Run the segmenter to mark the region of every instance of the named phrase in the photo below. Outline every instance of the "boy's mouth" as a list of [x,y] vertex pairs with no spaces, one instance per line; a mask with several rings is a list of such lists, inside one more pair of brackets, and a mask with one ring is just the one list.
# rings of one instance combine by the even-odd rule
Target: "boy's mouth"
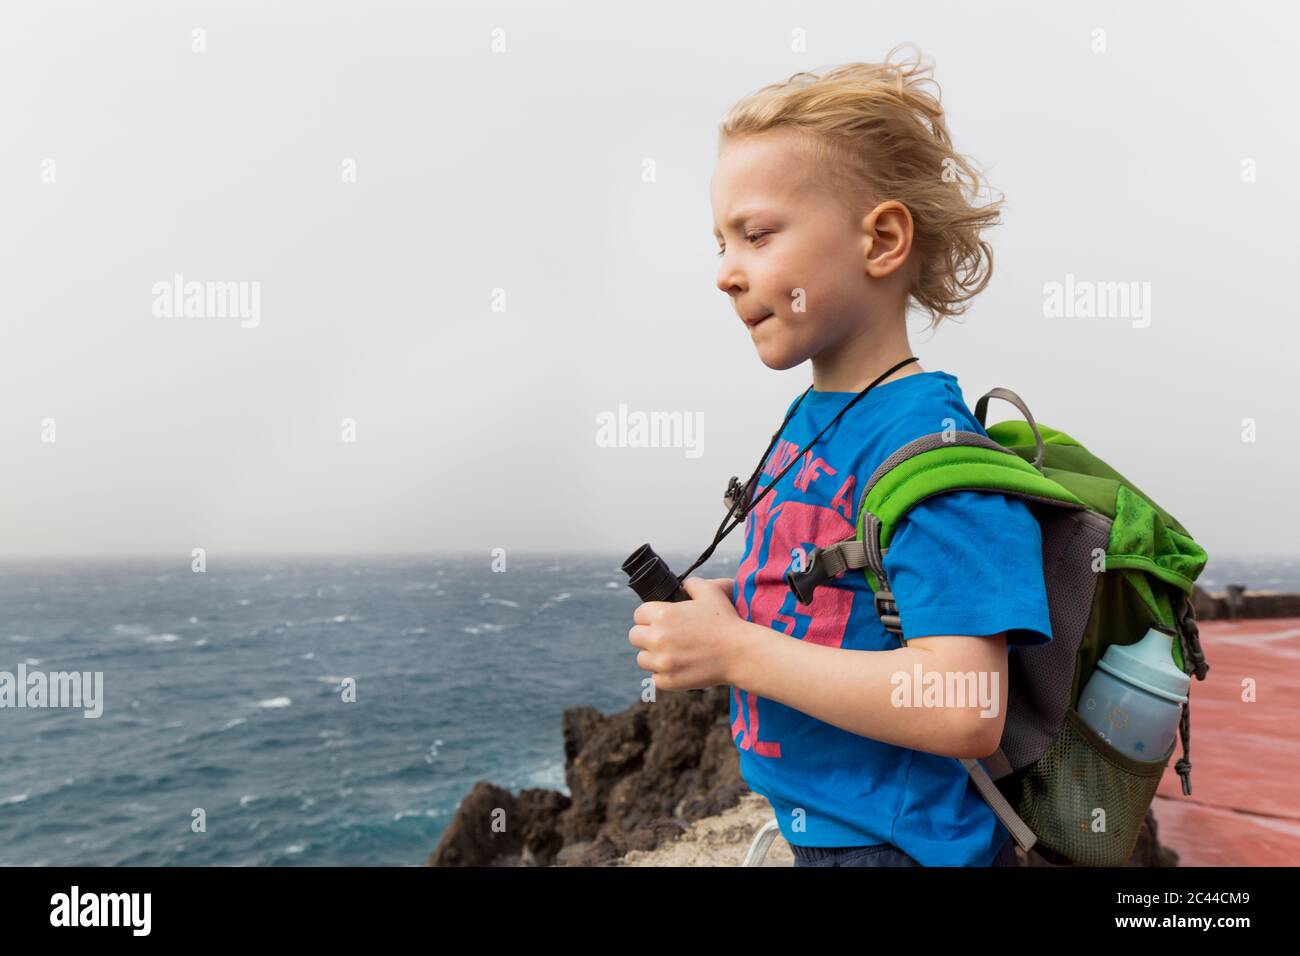
[[772,313],[767,313],[766,315],[753,319],[744,319],[746,325],[752,329],[760,324],[768,318],[772,317]]

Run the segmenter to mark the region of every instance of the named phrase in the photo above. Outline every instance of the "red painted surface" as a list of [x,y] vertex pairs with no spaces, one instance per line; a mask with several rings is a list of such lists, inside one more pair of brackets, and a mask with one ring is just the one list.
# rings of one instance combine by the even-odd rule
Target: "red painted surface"
[[[1191,796],[1184,796],[1174,765],[1183,754],[1180,742],[1162,780],[1153,806],[1160,842],[1178,852],[1181,866],[1300,866],[1300,618],[1199,622],[1199,631],[1209,670],[1204,681],[1191,681]],[[1247,680],[1254,681],[1254,702],[1244,700]]]

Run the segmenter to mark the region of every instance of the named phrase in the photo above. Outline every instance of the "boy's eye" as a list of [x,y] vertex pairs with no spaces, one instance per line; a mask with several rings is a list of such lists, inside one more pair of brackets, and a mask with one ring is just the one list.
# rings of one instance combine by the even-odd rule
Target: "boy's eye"
[[[751,242],[767,234],[766,230],[761,232],[750,233],[745,236],[746,239]],[[720,257],[725,253],[725,246],[718,251],[717,255]]]

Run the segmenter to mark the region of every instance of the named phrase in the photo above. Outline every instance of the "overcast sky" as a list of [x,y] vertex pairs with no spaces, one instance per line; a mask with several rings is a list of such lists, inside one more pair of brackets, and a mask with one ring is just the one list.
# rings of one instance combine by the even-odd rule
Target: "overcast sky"
[[[809,365],[778,373],[765,368],[716,280],[709,191],[719,118],[737,98],[798,71],[882,57],[896,42],[914,41],[934,63],[957,148],[977,159],[1006,200],[991,283],[964,319],[912,337],[922,367],[954,373],[970,406],[993,385],[1017,390],[1040,422],[1069,432],[1151,494],[1214,554],[1297,553],[1297,243],[1296,10],[1275,4],[818,3],[251,3],[3,3],[0,15],[0,556],[221,553],[596,550],[626,553],[648,539],[660,550],[703,550],[720,520],[727,476],[750,473],[792,398],[812,381]],[[1074,280],[1150,283],[1150,320],[1044,315],[1044,286]],[[598,419],[625,412],[679,412],[702,427],[689,447],[603,447]],[[191,316],[167,289],[181,281],[242,283],[247,312]],[[989,422],[1016,416],[1010,404],[994,403]]]

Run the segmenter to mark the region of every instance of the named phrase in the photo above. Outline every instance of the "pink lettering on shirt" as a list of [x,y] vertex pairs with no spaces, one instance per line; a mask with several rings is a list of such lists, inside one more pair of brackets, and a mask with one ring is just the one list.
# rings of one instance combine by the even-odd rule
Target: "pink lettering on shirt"
[[[834,507],[789,499],[774,504],[772,495],[761,499],[746,518],[746,537],[751,544],[736,572],[736,612],[743,618],[808,642],[840,648],[847,630],[854,591],[829,585],[816,588],[811,604],[800,604],[784,579],[787,571],[801,569],[806,555],[816,546],[824,546],[854,535],[854,525],[845,514],[851,511],[853,480],[851,476],[836,494]],[[733,739],[740,734],[739,747],[765,756],[780,757],[780,742],[759,740],[759,698],[750,692],[733,687],[737,716],[731,727]],[[799,474],[810,485],[819,474],[835,475],[835,471],[823,461],[808,458]]]
[[835,469],[830,467],[824,460],[819,457],[814,459],[810,450],[804,454],[803,462],[797,470],[794,485],[800,491],[807,492],[810,484],[823,474],[832,475],[836,474]]

